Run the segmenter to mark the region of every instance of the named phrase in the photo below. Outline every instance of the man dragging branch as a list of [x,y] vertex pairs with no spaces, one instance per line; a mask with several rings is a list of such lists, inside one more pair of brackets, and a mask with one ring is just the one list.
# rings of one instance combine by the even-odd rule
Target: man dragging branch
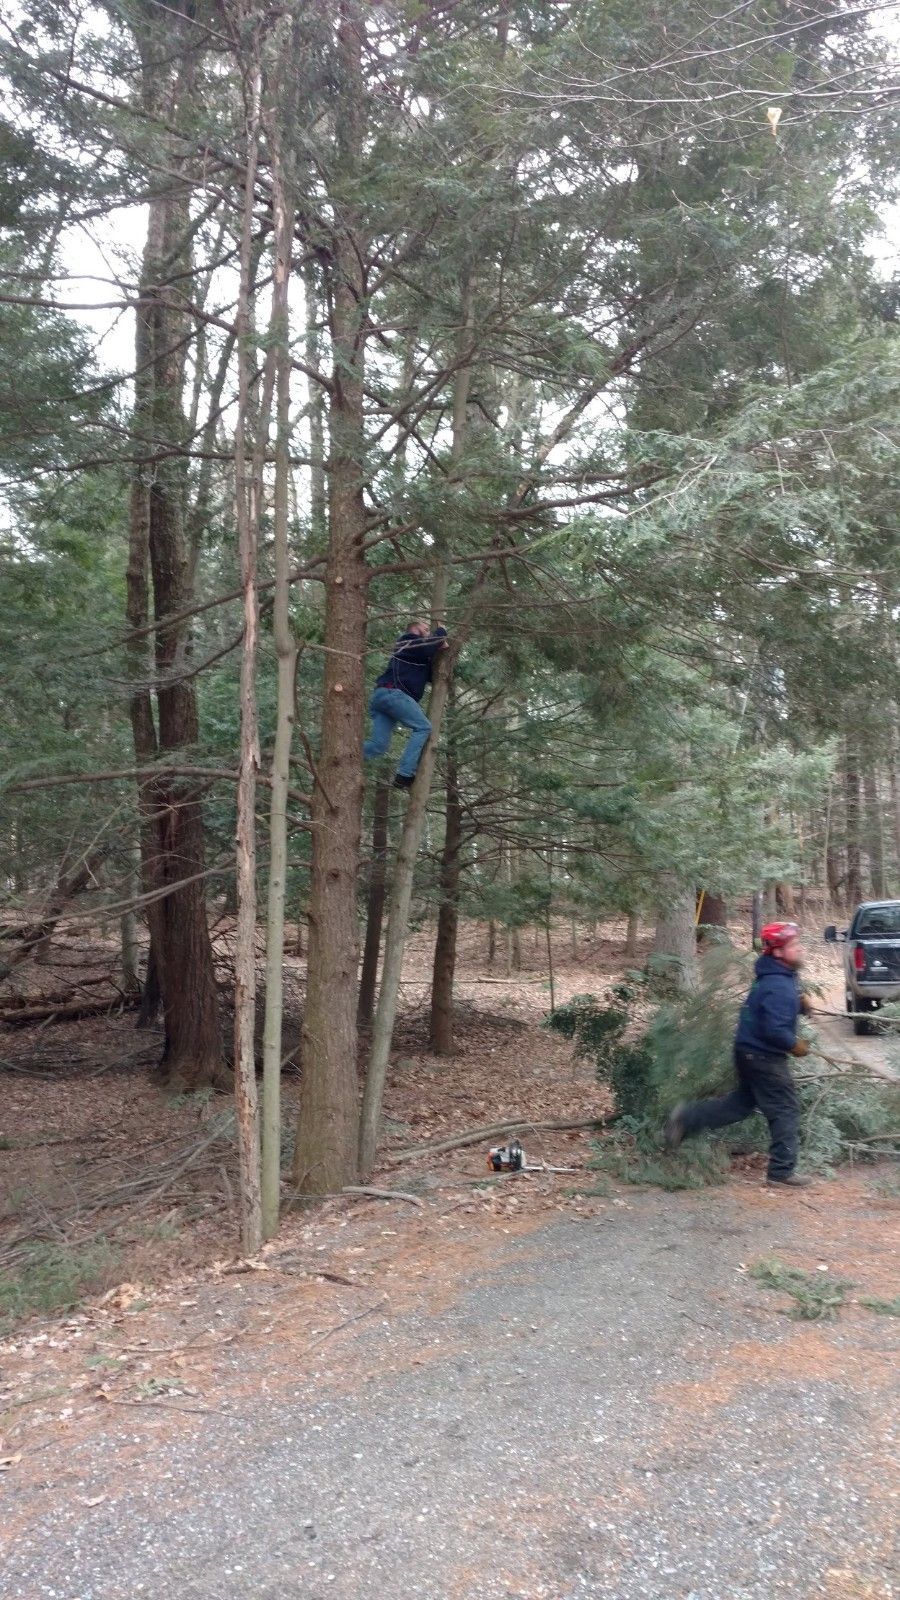
[[426,621],[414,620],[396,642],[387,666],[376,681],[369,708],[372,721],[372,733],[362,746],[365,760],[377,759],[385,754],[397,725],[409,729],[410,735],[400,760],[394,782],[395,789],[411,789],[421,756],[431,732],[431,723],[419,704],[432,676],[432,665],[439,652],[448,648],[447,629],[441,626],[430,632]]

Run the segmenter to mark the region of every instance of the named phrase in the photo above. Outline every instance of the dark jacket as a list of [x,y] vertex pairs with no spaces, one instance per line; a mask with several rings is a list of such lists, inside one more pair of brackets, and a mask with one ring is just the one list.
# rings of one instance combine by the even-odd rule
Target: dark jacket
[[768,1054],[784,1054],[789,1052],[797,1040],[797,1023],[800,1012],[800,985],[795,971],[771,955],[763,955],[756,961],[754,982],[742,1007],[735,1042],[737,1047],[754,1052]]
[[425,638],[406,632],[398,639],[387,667],[376,680],[376,686],[400,690],[411,696],[415,701],[420,701],[426,687],[431,680],[432,663],[447,638],[447,630],[441,627]]

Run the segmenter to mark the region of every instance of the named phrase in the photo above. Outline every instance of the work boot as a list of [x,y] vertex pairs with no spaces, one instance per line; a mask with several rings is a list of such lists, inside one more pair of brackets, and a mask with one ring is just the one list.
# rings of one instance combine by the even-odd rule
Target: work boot
[[394,788],[400,790],[410,790],[414,783],[414,778],[403,774],[398,773],[394,778],[393,783]]
[[779,1177],[767,1176],[766,1182],[768,1186],[776,1188],[788,1187],[795,1188],[804,1188],[810,1186],[813,1180],[809,1177],[799,1174],[793,1173],[785,1177]]
[[685,1104],[680,1102],[673,1109],[666,1121],[663,1131],[663,1141],[666,1150],[671,1153],[676,1151],[680,1146],[685,1136],[684,1116]]

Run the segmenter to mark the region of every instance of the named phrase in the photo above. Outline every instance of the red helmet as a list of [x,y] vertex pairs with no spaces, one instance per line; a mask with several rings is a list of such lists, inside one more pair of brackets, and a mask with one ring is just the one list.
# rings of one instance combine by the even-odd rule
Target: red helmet
[[798,925],[793,922],[773,922],[762,928],[760,936],[762,945],[764,951],[775,951],[782,948],[800,935],[801,931]]

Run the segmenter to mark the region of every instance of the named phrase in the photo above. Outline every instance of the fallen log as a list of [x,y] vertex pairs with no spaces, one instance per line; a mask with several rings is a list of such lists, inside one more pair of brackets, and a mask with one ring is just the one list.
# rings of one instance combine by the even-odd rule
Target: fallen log
[[0,1025],[19,1027],[39,1022],[61,1022],[137,1008],[140,1003],[140,995],[123,994],[115,997],[96,1000],[77,1000],[65,1002],[52,1001],[4,1008],[0,1012]]
[[617,1118],[612,1116],[582,1120],[557,1120],[537,1122],[520,1118],[471,1129],[459,1134],[429,1144],[381,1154],[380,1159],[381,1163],[398,1163],[471,1145],[481,1141],[511,1134],[552,1131],[578,1131],[604,1128],[610,1126]]

